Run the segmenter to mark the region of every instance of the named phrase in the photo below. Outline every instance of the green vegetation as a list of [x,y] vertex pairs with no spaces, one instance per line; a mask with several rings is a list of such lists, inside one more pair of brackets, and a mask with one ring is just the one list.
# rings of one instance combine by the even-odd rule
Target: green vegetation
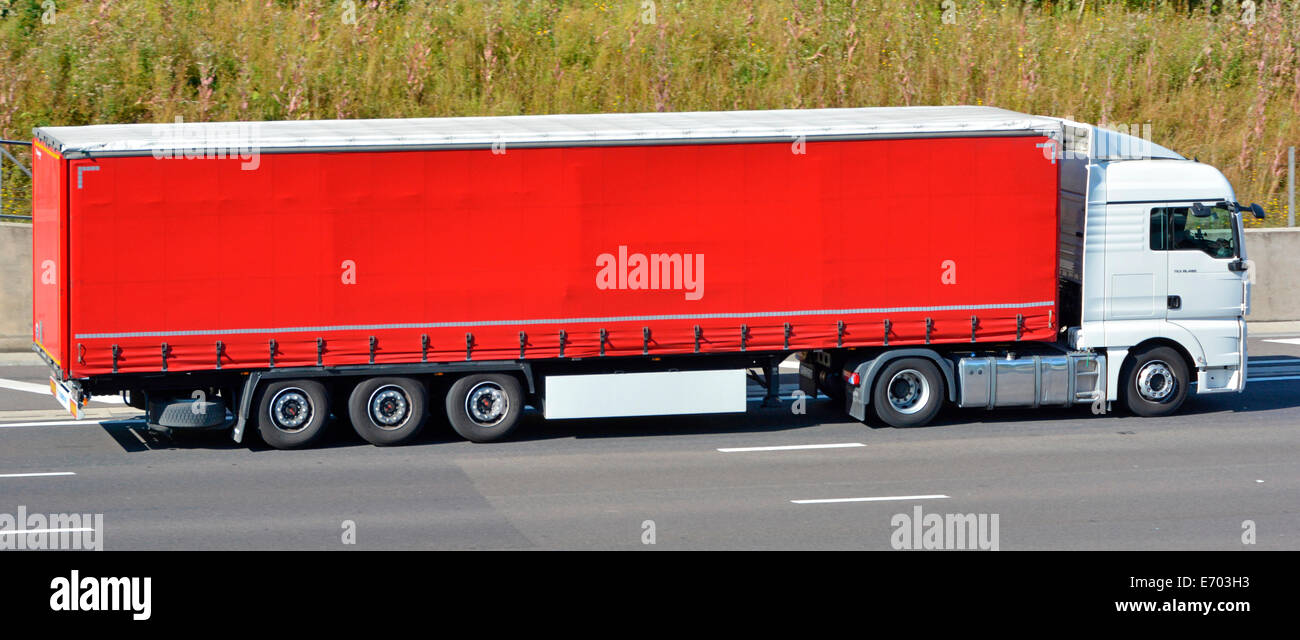
[[1150,125],[1154,141],[1223,169],[1242,198],[1285,213],[1286,146],[1300,144],[1300,2],[1256,0],[1253,16],[1237,2],[1031,1],[953,0],[951,12],[940,1],[864,0],[655,0],[652,24],[643,0],[558,1],[272,0],[59,0],[50,25],[44,0],[0,0],[0,137],[28,139],[32,126],[135,122],[385,117],[949,104],[982,104],[1113,125]]

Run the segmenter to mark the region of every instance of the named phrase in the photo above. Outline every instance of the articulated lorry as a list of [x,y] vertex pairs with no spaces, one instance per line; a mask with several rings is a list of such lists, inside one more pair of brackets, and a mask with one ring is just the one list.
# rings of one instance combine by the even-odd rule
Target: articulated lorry
[[33,347],[49,363],[53,395],[77,416],[93,395],[118,394],[160,429],[228,429],[237,442],[255,431],[272,447],[293,448],[315,443],[336,416],[374,444],[406,443],[437,415],[470,441],[493,441],[510,435],[528,405],[549,419],[744,412],[748,379],[766,386],[766,403],[778,402],[778,363],[796,353],[802,393],[833,397],[851,417],[899,426],[926,425],[945,404],[983,409],[1121,404],[1141,416],[1170,415],[1190,393],[1239,392],[1245,385],[1250,268],[1242,241],[1242,212],[1263,216],[1260,207],[1240,205],[1220,171],[1142,139],[1080,123],[983,107],[933,107],[49,127],[34,130]]

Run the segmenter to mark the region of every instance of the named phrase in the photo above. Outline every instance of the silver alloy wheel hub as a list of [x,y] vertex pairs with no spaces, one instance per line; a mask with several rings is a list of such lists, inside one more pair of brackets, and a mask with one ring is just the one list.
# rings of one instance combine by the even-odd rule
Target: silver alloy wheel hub
[[369,414],[375,425],[383,429],[396,429],[403,425],[410,416],[410,402],[403,390],[395,385],[386,385],[373,392],[368,402]]
[[1152,402],[1161,402],[1169,398],[1177,389],[1177,380],[1168,364],[1158,360],[1153,360],[1143,365],[1139,371],[1136,380],[1138,392],[1142,398]]
[[466,400],[466,411],[468,416],[480,426],[490,427],[502,422],[509,408],[509,402],[508,398],[500,386],[491,382],[482,382],[472,388],[469,393]]
[[280,431],[288,433],[295,433],[302,430],[311,417],[312,411],[310,402],[305,391],[295,387],[290,387],[279,391],[272,400],[269,412],[272,424]]
[[911,369],[906,369],[896,373],[889,381],[886,391],[887,398],[892,408],[900,413],[908,415],[917,413],[928,403],[930,395],[930,386],[925,376],[918,371]]

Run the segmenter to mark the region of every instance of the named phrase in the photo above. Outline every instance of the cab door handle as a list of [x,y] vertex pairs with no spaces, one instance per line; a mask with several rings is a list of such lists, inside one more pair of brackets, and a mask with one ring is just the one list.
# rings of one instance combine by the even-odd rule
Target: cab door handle
[[1181,308],[1181,300],[1180,296],[1174,295],[1168,295],[1167,298],[1167,308],[1172,310],[1176,310]]

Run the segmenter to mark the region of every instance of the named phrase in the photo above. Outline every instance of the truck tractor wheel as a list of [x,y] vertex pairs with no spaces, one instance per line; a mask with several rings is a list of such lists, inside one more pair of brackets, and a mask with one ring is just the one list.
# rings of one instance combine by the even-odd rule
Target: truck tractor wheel
[[257,423],[259,432],[267,444],[278,449],[289,449],[306,447],[317,441],[323,433],[329,417],[329,396],[324,386],[315,380],[283,380],[269,383],[260,392],[260,400],[257,404]]
[[353,390],[348,401],[350,419],[357,434],[372,444],[382,446],[402,444],[411,440],[422,430],[428,419],[428,401],[425,386],[419,381],[410,378],[394,377],[364,379]]
[[1121,396],[1127,407],[1136,415],[1147,417],[1170,415],[1178,409],[1186,397],[1190,381],[1188,368],[1182,356],[1173,348],[1165,346],[1155,346],[1136,352],[1126,366],[1122,377],[1123,385]]
[[940,371],[934,363],[925,358],[902,358],[888,364],[875,379],[872,402],[876,415],[886,424],[896,427],[918,427],[929,423],[937,414],[943,404],[944,392],[944,382]]
[[446,410],[450,423],[457,433],[469,440],[476,442],[488,442],[502,439],[509,435],[517,426],[524,409],[524,394],[517,378],[504,374],[473,374],[459,379],[449,389],[446,399]]

